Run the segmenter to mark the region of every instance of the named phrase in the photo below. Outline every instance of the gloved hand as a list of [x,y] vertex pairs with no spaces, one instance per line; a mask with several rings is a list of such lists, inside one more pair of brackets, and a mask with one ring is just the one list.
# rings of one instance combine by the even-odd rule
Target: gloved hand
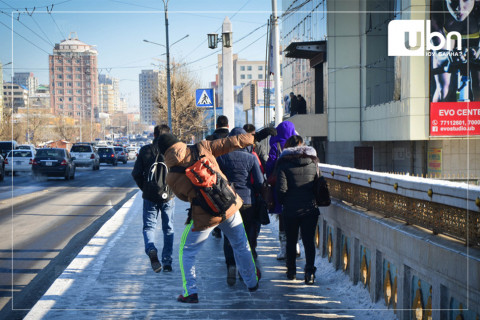
[[268,137],[269,136],[275,136],[277,135],[277,131],[276,129],[271,127],[266,127],[268,128],[265,128],[256,133],[255,134],[255,141],[259,142]]

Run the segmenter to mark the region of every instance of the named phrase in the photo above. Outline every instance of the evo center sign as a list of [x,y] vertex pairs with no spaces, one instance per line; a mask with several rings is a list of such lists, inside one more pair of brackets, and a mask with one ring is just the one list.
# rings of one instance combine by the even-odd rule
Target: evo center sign
[[[448,50],[448,54],[454,54],[457,52],[452,52],[452,39],[458,40],[456,50],[462,50],[461,37],[460,32],[452,31],[446,34],[446,38],[441,32],[431,32],[431,20],[391,20],[388,25],[388,56],[429,56],[433,53],[429,50],[438,50],[446,48]],[[436,45],[432,43],[433,38],[437,38],[438,44]]]

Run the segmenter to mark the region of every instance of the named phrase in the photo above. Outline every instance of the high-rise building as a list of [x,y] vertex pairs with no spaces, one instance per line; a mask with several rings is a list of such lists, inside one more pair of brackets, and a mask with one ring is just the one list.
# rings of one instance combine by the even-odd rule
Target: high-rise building
[[11,112],[13,107],[13,112],[17,112],[19,108],[25,108],[29,106],[28,91],[26,87],[17,84],[13,84],[9,82],[5,82],[3,85],[3,105],[6,109],[10,109]]
[[100,83],[102,84],[99,84],[99,112],[103,113],[107,113],[111,115],[115,114],[114,101],[114,92],[113,85],[104,83]]
[[[121,108],[120,103],[120,99],[119,80],[116,78],[114,78],[104,74],[99,74],[98,78],[99,80],[99,85],[110,85],[110,87],[104,87],[104,93],[106,89],[111,90],[112,90],[112,92],[107,94],[112,95],[113,102],[112,100],[113,106],[113,112],[119,112]],[[101,111],[106,109],[101,107]],[[107,111],[103,111],[101,112],[105,112]]]
[[139,76],[139,84],[140,106],[140,120],[142,124],[150,125],[154,125],[158,121],[157,116],[157,107],[155,101],[156,96],[158,91],[158,87],[160,80],[161,75],[159,71],[155,70],[142,70]]
[[92,119],[98,117],[98,82],[97,59],[97,51],[94,46],[79,41],[75,33],[71,33],[68,39],[56,44],[52,55],[49,56],[50,84],[51,107],[54,114],[70,117],[75,119],[86,118]]
[[34,76],[32,72],[15,72],[13,78],[13,83],[20,85],[27,88],[28,89],[28,93],[29,95],[33,95],[38,86],[38,79]]

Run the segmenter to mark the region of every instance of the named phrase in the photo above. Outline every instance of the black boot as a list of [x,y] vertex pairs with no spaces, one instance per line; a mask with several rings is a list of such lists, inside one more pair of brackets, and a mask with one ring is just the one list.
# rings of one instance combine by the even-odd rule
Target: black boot
[[316,267],[313,267],[313,269],[306,269],[305,272],[305,284],[309,285],[313,285],[315,281],[315,277]]

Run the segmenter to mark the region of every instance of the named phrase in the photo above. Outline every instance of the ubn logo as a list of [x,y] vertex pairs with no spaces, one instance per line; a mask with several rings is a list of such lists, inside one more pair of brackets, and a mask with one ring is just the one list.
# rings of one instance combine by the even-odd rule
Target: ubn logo
[[[438,32],[431,32],[431,20],[391,20],[388,25],[388,56],[425,56],[425,42],[426,44],[426,50],[438,50],[444,48],[446,43],[446,50],[452,50],[452,38],[457,39],[457,49],[461,51],[461,34],[458,32],[450,32],[445,36]],[[438,38],[438,44],[436,45],[432,43],[432,39]]]

